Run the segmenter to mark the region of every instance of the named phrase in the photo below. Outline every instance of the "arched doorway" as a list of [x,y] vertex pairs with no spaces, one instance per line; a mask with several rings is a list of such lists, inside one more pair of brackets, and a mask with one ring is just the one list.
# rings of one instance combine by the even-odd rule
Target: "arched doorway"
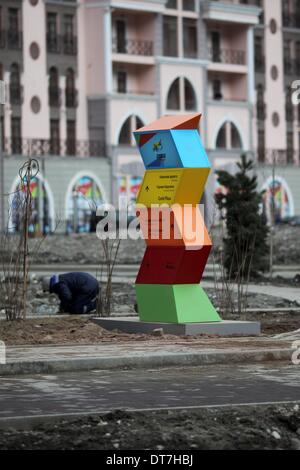
[[67,193],[66,212],[66,229],[67,233],[81,233],[90,232],[95,230],[96,216],[96,212],[98,207],[106,201],[101,186],[100,182],[97,181],[95,177],[88,175],[78,175],[71,184]]

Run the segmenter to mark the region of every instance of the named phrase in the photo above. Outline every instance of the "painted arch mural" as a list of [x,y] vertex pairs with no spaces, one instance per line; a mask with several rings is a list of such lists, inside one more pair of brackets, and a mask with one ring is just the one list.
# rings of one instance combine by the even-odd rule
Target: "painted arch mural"
[[[44,181],[40,178],[36,176],[30,180],[31,204],[31,214],[29,224],[29,232],[32,236],[45,234],[45,235],[52,231],[54,223],[53,205],[49,189]],[[11,198],[10,230],[14,232],[18,232],[22,229],[21,224],[21,213],[25,195],[28,187],[26,181],[23,185],[19,184],[15,185]]]
[[283,219],[294,215],[294,206],[293,197],[289,187],[285,180],[279,176],[275,176],[275,178],[269,177],[266,181],[263,186],[264,196],[263,194],[264,211],[268,221],[271,221],[272,207],[274,200],[274,215],[275,223],[279,223]]
[[79,176],[69,190],[67,195],[66,214],[67,233],[73,233],[71,232],[81,233],[93,231],[95,228],[95,222],[96,210],[104,201],[104,196],[99,185],[93,177],[82,175],[84,176]]

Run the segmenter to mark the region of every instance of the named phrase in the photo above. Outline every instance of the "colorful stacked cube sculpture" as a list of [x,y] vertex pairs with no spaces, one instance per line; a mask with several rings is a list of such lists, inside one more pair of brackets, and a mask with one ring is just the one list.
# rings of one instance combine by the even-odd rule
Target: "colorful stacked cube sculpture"
[[[211,249],[212,244],[208,234],[198,205],[203,193],[210,170],[210,164],[198,133],[198,127],[201,115],[196,114],[187,116],[166,116],[138,130],[134,133],[146,170],[137,200],[137,204],[141,226],[147,245],[146,251],[135,284],[140,320],[145,322],[184,323],[219,322],[221,319],[202,288],[199,284]],[[201,230],[196,235],[189,237],[189,230],[184,229],[186,217]],[[169,226],[169,236],[164,239],[162,227],[166,219]],[[159,208],[153,210],[153,204]]]

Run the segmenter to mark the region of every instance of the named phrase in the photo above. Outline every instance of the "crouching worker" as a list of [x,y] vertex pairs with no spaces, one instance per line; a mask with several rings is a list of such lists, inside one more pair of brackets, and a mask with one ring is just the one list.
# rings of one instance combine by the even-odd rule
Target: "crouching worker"
[[43,278],[43,290],[57,295],[60,300],[60,312],[63,312],[73,314],[86,314],[96,309],[97,298],[99,293],[99,285],[97,279],[87,273],[81,272],[72,272],[58,275],[57,274]]

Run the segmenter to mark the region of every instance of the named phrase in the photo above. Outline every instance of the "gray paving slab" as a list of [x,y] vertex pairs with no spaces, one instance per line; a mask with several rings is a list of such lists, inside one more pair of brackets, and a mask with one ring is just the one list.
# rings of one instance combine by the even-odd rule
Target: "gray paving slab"
[[155,330],[161,330],[163,333],[184,336],[190,336],[202,334],[225,336],[237,335],[238,336],[256,336],[261,334],[260,322],[240,321],[226,321],[206,323],[187,323],[181,324],[158,322],[144,322],[139,320],[138,317],[117,317],[115,318],[95,318],[92,320],[106,330],[118,330],[129,333],[151,333]]

